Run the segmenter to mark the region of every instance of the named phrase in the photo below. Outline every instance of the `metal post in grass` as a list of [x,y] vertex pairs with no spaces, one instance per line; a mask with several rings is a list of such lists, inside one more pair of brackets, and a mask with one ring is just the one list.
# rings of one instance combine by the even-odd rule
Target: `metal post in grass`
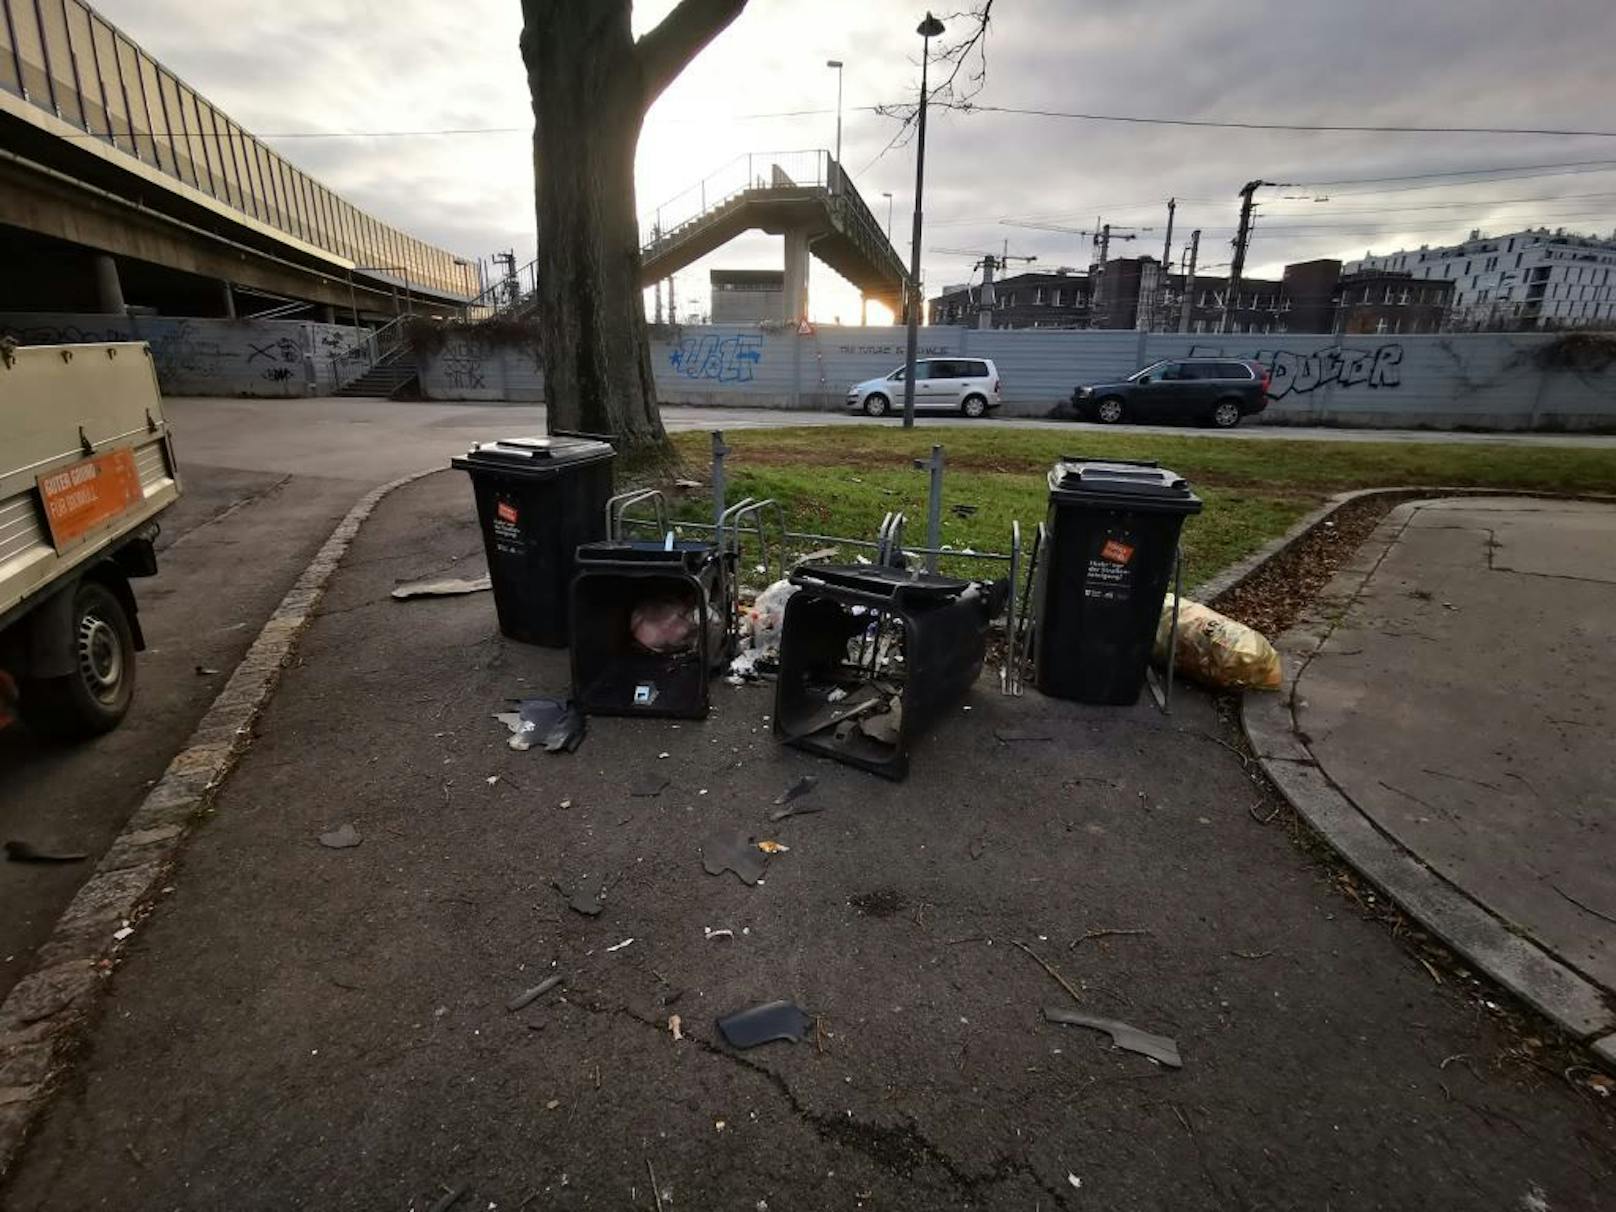
[[928,471],[930,475],[928,507],[928,517],[926,570],[932,574],[938,571],[938,550],[941,545],[941,513],[944,467],[943,445],[934,444],[929,459],[924,460],[914,459],[914,468]]
[[712,457],[712,467],[711,476],[715,527],[717,537],[721,540],[723,516],[726,508],[726,487],[724,459],[731,451],[724,441],[723,430],[711,431]]

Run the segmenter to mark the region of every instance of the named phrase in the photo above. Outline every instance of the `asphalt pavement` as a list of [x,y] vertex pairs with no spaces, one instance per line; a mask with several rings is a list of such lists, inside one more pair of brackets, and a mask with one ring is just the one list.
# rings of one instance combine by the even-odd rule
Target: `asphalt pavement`
[[1373,571],[1296,681],[1294,722],[1325,775],[1375,824],[1501,920],[1616,998],[1616,773],[1610,761],[1616,706],[1616,507],[1590,502],[1483,498],[1420,502],[1390,541],[1371,539]]
[[89,854],[82,863],[47,865],[0,862],[0,998],[29,970],[33,953],[139,801],[192,731],[275,606],[330,531],[368,483],[192,462],[182,462],[183,497],[162,517],[158,576],[133,582],[148,647],[137,659],[135,701],[122,726],[101,738],[74,745],[43,744],[18,725],[0,731],[0,839],[27,841],[39,849]]
[[[399,581],[482,568],[467,481],[445,473],[396,491],[360,533],[246,753],[172,875],[173,890],[130,940],[76,1067],[0,1198],[7,1208],[428,1208],[459,1191],[461,1207],[1594,1209],[1608,1206],[1616,1158],[1611,1108],[1523,1055],[1509,1018],[1471,981],[1434,975],[1283,832],[1208,698],[1186,690],[1172,714],[1000,697],[990,676],[920,744],[909,781],[897,785],[780,747],[770,735],[770,690],[718,684],[707,721],[593,719],[576,755],[513,752],[494,714],[512,697],[567,687],[567,654],[503,641],[487,595],[400,603],[388,596]],[[720,1015],[779,997],[815,1016],[805,1040],[736,1052],[715,1031]],[[1170,1070],[1091,1031],[1044,1021],[1044,1005],[1107,1016],[1176,1040],[1184,1067]],[[703,870],[704,841],[723,828],[783,843],[756,887]],[[823,811],[770,822],[773,799],[803,772],[821,779],[802,803]],[[608,889],[596,917],[567,906],[591,877]],[[515,1011],[510,999],[552,973],[566,983]],[[318,835],[351,824],[361,844],[332,850]]]

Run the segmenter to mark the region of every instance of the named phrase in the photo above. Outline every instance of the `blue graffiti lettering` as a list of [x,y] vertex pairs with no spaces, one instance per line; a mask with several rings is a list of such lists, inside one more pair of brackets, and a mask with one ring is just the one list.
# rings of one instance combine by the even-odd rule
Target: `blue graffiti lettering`
[[686,338],[668,353],[669,366],[677,373],[688,379],[702,379],[727,383],[745,383],[753,381],[762,356],[763,341],[761,335],[737,335],[723,338],[711,334],[698,338]]

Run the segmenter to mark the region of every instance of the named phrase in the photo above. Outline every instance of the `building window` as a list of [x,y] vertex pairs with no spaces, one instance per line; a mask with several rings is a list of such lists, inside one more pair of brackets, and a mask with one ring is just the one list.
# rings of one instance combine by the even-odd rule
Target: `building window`
[[1377,335],[1386,333],[1388,327],[1387,322],[1384,318],[1379,318],[1376,323],[1376,327],[1375,331]]
[[1038,305],[1044,305],[1045,301],[1045,293],[1044,288],[1039,287],[1034,290],[1033,304]]
[[1487,257],[1484,268],[1486,272],[1491,272],[1497,268],[1498,256]]

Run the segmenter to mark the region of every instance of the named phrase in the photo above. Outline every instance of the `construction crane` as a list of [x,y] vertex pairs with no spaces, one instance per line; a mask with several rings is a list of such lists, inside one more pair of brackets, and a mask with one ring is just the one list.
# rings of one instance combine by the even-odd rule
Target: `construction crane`
[[1007,245],[999,252],[983,252],[979,250],[949,249],[930,249],[931,254],[973,257],[972,275],[980,268],[984,277],[978,302],[978,325],[985,328],[991,326],[990,315],[996,303],[996,293],[994,288],[995,272],[1004,268],[1008,262],[1015,261],[1030,263],[1037,261],[1037,255],[1008,254]]

